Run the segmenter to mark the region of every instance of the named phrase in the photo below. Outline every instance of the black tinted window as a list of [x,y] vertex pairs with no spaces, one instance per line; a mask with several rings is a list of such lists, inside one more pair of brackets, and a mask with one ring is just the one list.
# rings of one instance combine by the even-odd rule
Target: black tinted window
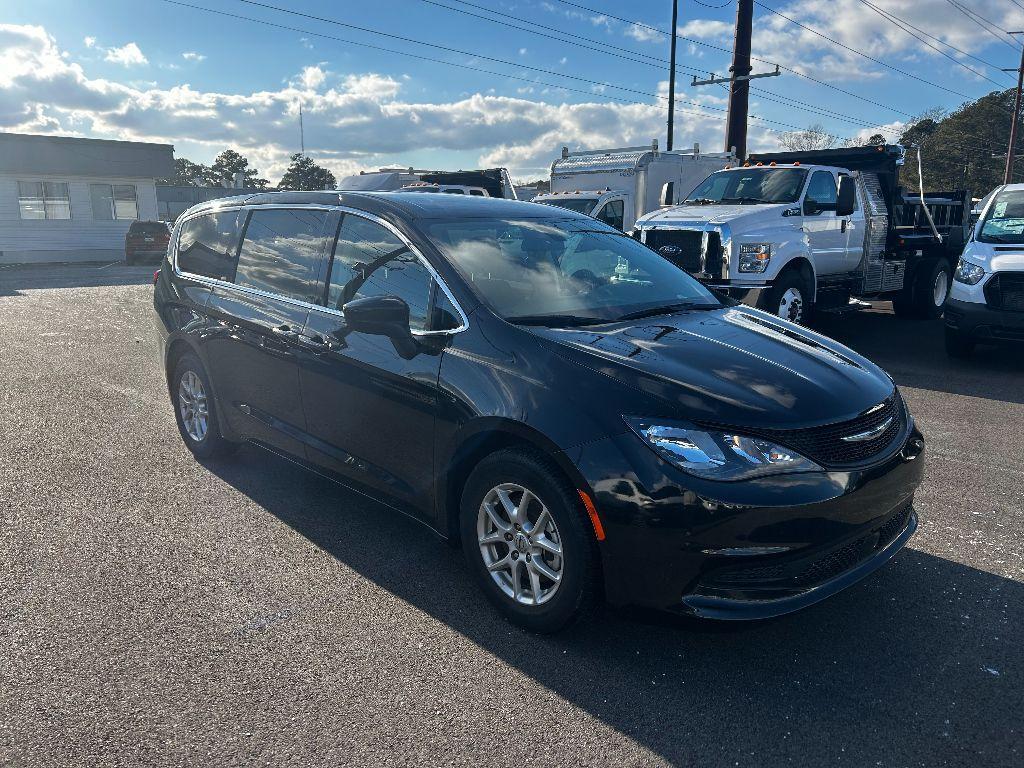
[[177,261],[179,269],[185,272],[231,282],[235,275],[237,245],[242,214],[238,210],[197,216],[183,223],[179,234],[177,250]]
[[296,209],[253,210],[246,230],[239,256],[235,284],[261,290],[299,300],[312,302],[319,261],[325,249],[325,223],[328,215],[327,211]]
[[596,218],[621,231],[624,223],[624,205],[622,200],[614,200],[605,204]]
[[339,309],[350,300],[371,296],[394,295],[406,301],[410,308],[410,323],[413,330],[426,328],[432,276],[415,255],[411,253],[401,240],[383,226],[354,215],[346,215],[342,221],[329,279],[328,306]]

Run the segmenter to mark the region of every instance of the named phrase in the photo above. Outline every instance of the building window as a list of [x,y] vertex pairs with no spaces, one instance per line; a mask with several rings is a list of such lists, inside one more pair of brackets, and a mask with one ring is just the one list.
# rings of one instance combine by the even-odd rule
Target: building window
[[135,185],[131,184],[90,184],[90,193],[94,219],[101,220],[128,219],[138,219],[138,209]]
[[18,181],[20,218],[31,220],[66,220],[71,218],[70,200],[67,182],[30,182]]

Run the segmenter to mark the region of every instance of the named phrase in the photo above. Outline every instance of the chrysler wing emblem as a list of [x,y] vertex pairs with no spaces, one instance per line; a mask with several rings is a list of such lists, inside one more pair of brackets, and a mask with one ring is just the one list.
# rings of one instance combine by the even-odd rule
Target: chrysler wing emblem
[[679,255],[682,253],[682,249],[678,246],[672,245],[666,245],[659,248],[658,252],[664,256],[671,258]]
[[877,426],[863,432],[839,438],[845,442],[861,442],[873,439],[884,433],[893,422],[894,417],[890,416]]

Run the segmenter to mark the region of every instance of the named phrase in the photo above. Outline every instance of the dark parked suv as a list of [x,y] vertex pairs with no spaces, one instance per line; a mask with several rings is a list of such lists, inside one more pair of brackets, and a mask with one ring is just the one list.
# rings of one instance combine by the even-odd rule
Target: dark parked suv
[[170,236],[170,232],[166,223],[162,221],[133,221],[126,234],[125,251],[126,264],[133,265],[144,259],[158,262],[163,258],[166,252]]
[[245,439],[289,455],[422,521],[464,550],[474,576],[490,600],[516,622],[539,631],[557,630],[601,598],[716,618],[760,618],[792,611],[833,594],[889,561],[917,529],[912,497],[922,475],[923,440],[891,379],[872,363],[825,337],[717,296],[646,246],[582,214],[529,203],[443,195],[317,192],[260,194],[199,205],[180,217],[155,292],[165,370],[180,432],[191,452],[206,459]]

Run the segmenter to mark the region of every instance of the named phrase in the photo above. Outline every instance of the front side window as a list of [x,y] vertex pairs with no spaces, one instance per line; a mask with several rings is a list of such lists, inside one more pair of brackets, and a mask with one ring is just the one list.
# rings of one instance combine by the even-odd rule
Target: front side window
[[711,291],[654,251],[636,241],[597,222],[572,219],[526,219],[482,218],[428,221],[422,223],[426,235],[496,314],[510,321],[524,324],[581,325],[651,315],[677,308],[716,308],[723,305]]
[[718,171],[710,175],[689,194],[685,203],[708,204],[760,204],[791,203],[797,201],[806,175],[806,170],[790,168],[751,167],[738,169]]
[[97,220],[130,220],[139,218],[136,189],[135,184],[90,184],[90,194],[93,218]]
[[393,295],[402,298],[410,307],[410,327],[414,330],[426,330],[428,323],[428,311],[433,280],[430,272],[415,254],[391,231],[375,222],[347,213],[342,222],[332,263],[328,288],[328,306],[340,310],[348,302],[354,299],[375,296]]
[[1020,244],[1024,243],[1024,190],[1009,190],[999,194],[989,206],[981,226],[978,239],[983,242]]
[[71,218],[70,198],[68,184],[64,182],[28,182],[18,181],[20,219],[28,220],[67,220]]
[[827,171],[817,171],[812,174],[804,200],[813,200],[820,211],[835,211],[837,206],[837,188],[835,179],[832,173]]
[[624,218],[624,205],[622,200],[615,200],[607,202],[595,218],[618,230],[623,230]]
[[251,214],[240,250],[234,283],[238,285],[306,302],[314,302],[315,282],[327,240],[325,229],[328,212],[323,210],[295,209],[256,209]]
[[236,210],[201,215],[189,219],[181,225],[177,245],[177,266],[183,272],[230,282],[234,281],[240,225],[243,216],[242,212]]

